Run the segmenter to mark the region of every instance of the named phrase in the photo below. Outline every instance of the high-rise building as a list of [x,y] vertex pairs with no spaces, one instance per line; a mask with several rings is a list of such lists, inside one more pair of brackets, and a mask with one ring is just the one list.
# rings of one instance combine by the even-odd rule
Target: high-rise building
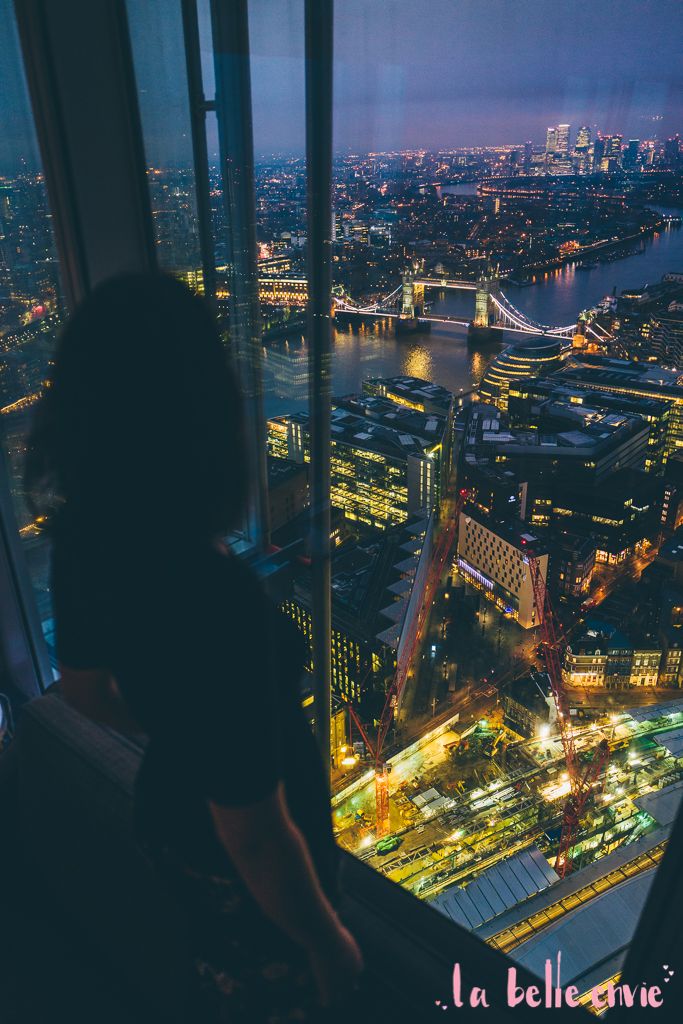
[[669,166],[677,166],[680,161],[681,157],[680,139],[678,133],[676,135],[666,140],[664,150],[664,161]]
[[570,124],[561,124],[556,127],[557,137],[556,151],[558,155],[565,157],[569,154],[570,132]]
[[591,131],[590,127],[583,125],[578,130],[574,150],[574,157],[573,164],[578,173],[583,174],[589,173],[591,169],[591,158],[590,154],[591,140]]
[[623,156],[623,166],[627,169],[633,169],[637,166],[639,153],[640,141],[639,139],[630,139]]
[[550,157],[566,158],[569,152],[570,124],[560,124],[554,126],[548,127],[546,134],[546,154]]
[[577,134],[575,145],[575,150],[578,152],[588,151],[591,143],[591,131],[590,126],[583,126],[579,127]]
[[603,155],[600,164],[600,170],[608,173],[612,173],[622,167],[622,135],[613,135],[611,136],[606,136],[603,141]]

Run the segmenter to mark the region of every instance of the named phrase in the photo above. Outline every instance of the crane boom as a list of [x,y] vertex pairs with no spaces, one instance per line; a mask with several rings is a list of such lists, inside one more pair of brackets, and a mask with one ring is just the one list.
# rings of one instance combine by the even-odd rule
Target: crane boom
[[609,745],[606,739],[601,740],[593,754],[592,759],[582,772],[578,762],[567,694],[563,684],[560,657],[560,646],[562,638],[558,631],[546,581],[543,577],[538,557],[530,550],[527,556],[536,609],[543,637],[543,649],[547,671],[556,708],[560,732],[570,783],[570,792],[563,810],[563,821],[555,868],[560,877],[565,877],[572,869],[572,847],[578,831],[586,803],[609,757]]

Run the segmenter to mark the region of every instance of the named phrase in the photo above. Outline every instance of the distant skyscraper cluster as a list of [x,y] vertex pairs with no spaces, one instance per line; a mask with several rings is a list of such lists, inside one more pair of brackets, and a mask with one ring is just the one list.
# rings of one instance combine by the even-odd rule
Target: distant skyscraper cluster
[[572,147],[571,140],[571,124],[557,124],[547,128],[545,150],[543,154],[533,154],[530,142],[525,147],[525,173],[576,174],[613,173],[623,170],[631,171],[652,167],[658,164],[669,167],[677,167],[681,160],[680,140],[678,134],[662,144],[652,140],[628,139],[619,134],[604,135],[598,131],[594,133],[588,125],[579,126]]

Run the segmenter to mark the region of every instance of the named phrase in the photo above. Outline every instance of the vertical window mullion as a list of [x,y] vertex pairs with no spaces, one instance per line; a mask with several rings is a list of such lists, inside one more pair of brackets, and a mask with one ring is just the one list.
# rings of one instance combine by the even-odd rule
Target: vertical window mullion
[[214,244],[210,198],[209,164],[206,131],[206,113],[214,105],[207,102],[204,94],[197,6],[197,0],[182,0],[182,16],[193,153],[198,232],[202,266],[204,295],[210,303],[216,304],[216,277]]
[[331,672],[330,451],[331,407],[331,336],[332,178],[332,116],[333,0],[305,0],[307,204],[307,265],[308,287],[307,330],[309,353],[309,417],[311,441],[312,634],[316,732],[326,771],[330,768]]
[[262,344],[257,271],[253,139],[251,100],[250,62],[247,0],[210,0],[216,86],[216,108],[220,159],[230,255],[229,281],[230,297],[230,334],[234,352],[237,357],[244,395],[247,424],[247,441],[255,484],[251,498],[249,537],[256,545],[265,548],[269,541],[266,441],[266,433],[263,412],[261,353]]

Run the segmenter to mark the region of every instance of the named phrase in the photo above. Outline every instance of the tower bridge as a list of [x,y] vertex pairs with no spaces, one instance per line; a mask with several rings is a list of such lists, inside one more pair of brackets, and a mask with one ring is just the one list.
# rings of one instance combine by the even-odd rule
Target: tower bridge
[[[404,271],[401,284],[387,295],[363,307],[344,294],[334,296],[334,311],[366,316],[391,317],[418,328],[420,324],[451,323],[485,331],[508,331],[532,334],[543,334],[570,340],[587,330],[595,333],[589,325],[575,323],[563,326],[552,326],[539,323],[515,307],[501,290],[499,271],[490,267],[483,271],[476,282],[440,277],[419,277],[417,265],[413,265]],[[435,315],[425,309],[425,291],[431,288],[475,291],[475,309],[472,321],[445,315]]]

